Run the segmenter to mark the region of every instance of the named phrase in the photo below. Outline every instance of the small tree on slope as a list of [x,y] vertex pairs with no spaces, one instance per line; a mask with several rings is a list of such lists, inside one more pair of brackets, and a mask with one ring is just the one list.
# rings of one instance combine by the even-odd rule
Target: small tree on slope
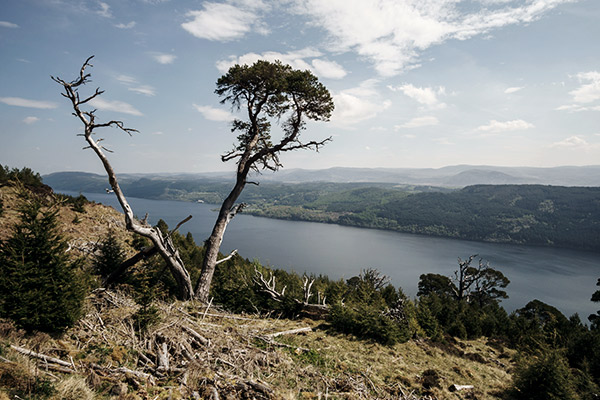
[[20,223],[15,226],[12,236],[0,244],[0,315],[15,321],[18,326],[30,330],[37,330],[54,333],[62,331],[76,322],[80,315],[85,293],[85,288],[79,272],[79,261],[71,262],[65,252],[68,246],[64,238],[57,233],[56,211],[43,211],[39,202],[34,200],[24,202],[20,209]]

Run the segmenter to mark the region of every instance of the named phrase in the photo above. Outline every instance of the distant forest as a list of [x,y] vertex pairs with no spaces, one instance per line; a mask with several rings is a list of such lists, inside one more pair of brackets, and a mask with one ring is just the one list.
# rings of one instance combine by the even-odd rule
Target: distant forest
[[[600,187],[572,187],[533,185],[476,185],[457,190],[431,186],[397,185],[389,183],[329,183],[321,182],[290,184],[266,182],[248,187],[240,200],[249,204],[245,212],[255,215],[280,219],[314,221],[360,227],[384,229],[402,232],[492,242],[560,247],[600,251]],[[152,199],[169,199],[220,204],[232,183],[221,180],[162,177],[139,177],[128,175],[120,180],[128,196]],[[81,173],[56,173],[44,177],[44,182],[59,190],[90,192],[103,192],[107,186],[106,179],[100,175]]]

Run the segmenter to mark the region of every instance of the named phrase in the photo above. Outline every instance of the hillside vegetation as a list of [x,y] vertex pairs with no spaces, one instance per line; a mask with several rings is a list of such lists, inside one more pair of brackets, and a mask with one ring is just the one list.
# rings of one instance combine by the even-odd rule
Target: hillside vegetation
[[[535,300],[509,315],[499,304],[510,281],[487,263],[472,256],[460,262],[454,275],[425,274],[420,277],[418,298],[410,299],[377,271],[369,268],[348,279],[333,280],[326,276],[308,276],[265,266],[237,255],[218,265],[213,281],[210,304],[175,301],[176,285],[159,256],[149,256],[108,284],[108,278],[130,256],[148,244],[124,229],[123,216],[111,208],[88,202],[82,197],[57,196],[37,178],[26,186],[11,178],[0,183],[1,214],[0,266],[0,398],[43,399],[166,399],[189,398],[220,399],[540,399],[593,399],[600,391],[600,328],[598,315],[590,316],[591,326],[585,326],[577,315],[566,318],[556,308]],[[36,291],[66,290],[67,286],[48,278],[32,288],[20,285],[21,280],[41,277],[48,266],[39,263],[25,275],[8,265],[36,265],[34,247],[57,253],[55,263],[72,270],[70,284],[76,282],[85,293],[73,320],[63,320],[60,306],[5,308],[16,292],[27,306],[39,304]],[[171,232],[173,240],[194,281],[204,252],[191,235]],[[15,237],[38,238],[24,247]],[[161,220],[157,226],[166,235],[170,228]],[[36,233],[30,227],[46,224],[47,230]],[[12,257],[23,249],[28,257]],[[65,246],[47,246],[47,239]],[[600,290],[590,297],[600,301]]]

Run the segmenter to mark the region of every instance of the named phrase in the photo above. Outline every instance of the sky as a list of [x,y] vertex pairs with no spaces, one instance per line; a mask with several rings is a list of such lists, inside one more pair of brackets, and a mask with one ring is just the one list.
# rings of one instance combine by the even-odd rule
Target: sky
[[0,164],[12,167],[29,167],[43,174],[60,171],[102,172],[102,166],[81,137],[82,127],[51,75],[69,81],[76,78],[85,59],[94,54],[91,83],[81,89],[82,97],[99,87],[106,92],[92,101],[99,122],[120,119],[126,126],[140,131],[130,136],[112,127],[98,131],[116,171],[126,173],[235,171],[234,164],[221,162],[220,155],[232,149],[236,136],[230,131],[232,118],[243,118],[214,94],[216,80],[235,64],[251,64],[260,59],[279,60],[297,69],[311,70],[331,92],[336,108],[329,122],[310,122],[302,134],[303,140],[334,139],[317,153],[307,150],[282,155],[283,168],[375,167],[396,168],[436,168],[457,164],[542,167],[600,164],[600,0],[241,0],[219,1],[155,0],[0,0]]

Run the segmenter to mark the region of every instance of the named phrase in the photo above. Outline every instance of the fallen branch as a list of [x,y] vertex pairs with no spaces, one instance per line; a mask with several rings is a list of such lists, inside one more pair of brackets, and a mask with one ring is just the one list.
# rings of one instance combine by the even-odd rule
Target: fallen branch
[[221,314],[215,314],[199,312],[192,312],[192,314],[199,315],[222,318],[238,320],[256,321],[256,318],[251,318],[239,317],[231,315]]
[[75,373],[76,371],[70,368],[64,367],[63,366],[46,363],[44,365],[43,363],[43,368],[52,370],[64,373]]
[[143,379],[154,385],[156,381],[154,376],[150,374],[139,371],[132,370],[124,367],[120,367],[115,369],[113,369],[96,364],[91,364],[91,368],[103,371],[107,371],[111,373],[122,373],[131,375],[141,379]]
[[449,387],[449,391],[452,392],[464,390],[472,389],[475,387],[472,385],[460,385],[454,384]]
[[72,365],[71,363],[52,357],[43,354],[37,353],[27,349],[13,345],[9,345],[12,349],[22,354],[32,357],[40,359],[46,362],[51,363],[57,364],[67,368],[71,369]]
[[299,328],[290,330],[273,333],[265,335],[265,336],[269,338],[273,338],[279,336],[285,335],[302,333],[311,332],[313,328],[309,327],[302,327],[304,328]]
[[206,338],[201,335],[191,328],[184,325],[182,325],[182,329],[192,336],[194,339],[204,346],[208,346],[210,345],[210,341]]

